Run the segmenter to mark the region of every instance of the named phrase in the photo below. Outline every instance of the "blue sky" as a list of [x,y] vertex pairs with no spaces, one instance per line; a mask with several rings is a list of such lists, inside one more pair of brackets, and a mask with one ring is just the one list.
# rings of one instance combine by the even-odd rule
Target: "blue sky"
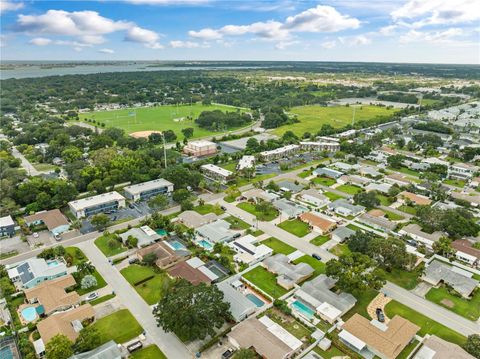
[[476,0],[347,0],[307,1],[280,0],[276,1],[257,0],[229,1],[207,0],[37,1],[0,0],[1,20],[1,58],[5,60],[281,60],[469,63],[480,63],[480,2]]

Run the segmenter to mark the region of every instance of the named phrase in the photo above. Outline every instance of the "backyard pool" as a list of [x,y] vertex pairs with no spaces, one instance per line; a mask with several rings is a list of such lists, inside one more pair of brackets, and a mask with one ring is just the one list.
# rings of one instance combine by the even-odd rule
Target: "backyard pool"
[[207,250],[211,250],[213,247],[213,245],[209,242],[205,240],[201,239],[203,240],[198,241],[197,244],[201,246],[203,248]]
[[61,264],[60,263],[60,262],[56,260],[52,260],[52,261],[47,262],[48,267],[55,267]]
[[186,250],[186,248],[181,242],[174,240],[176,241],[167,241],[167,244],[173,248],[175,250]]
[[165,236],[169,233],[164,229],[158,229],[155,231],[158,235],[163,236]]
[[258,307],[262,307],[265,303],[259,298],[255,295],[251,293],[249,293],[245,296]]
[[292,307],[297,311],[301,313],[304,316],[309,319],[311,319],[314,317],[315,311],[310,308],[301,302],[297,300],[292,303]]
[[21,315],[25,321],[29,322],[34,321],[37,317],[37,315],[36,308],[32,306],[31,307],[27,307],[21,310]]

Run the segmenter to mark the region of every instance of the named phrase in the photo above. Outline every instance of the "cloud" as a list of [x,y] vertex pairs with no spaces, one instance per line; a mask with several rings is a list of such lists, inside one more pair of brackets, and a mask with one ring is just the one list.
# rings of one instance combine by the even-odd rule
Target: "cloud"
[[356,35],[358,36],[343,37],[339,37],[338,39],[341,44],[344,44],[348,46],[360,46],[367,45],[371,43],[371,39],[364,35]]
[[29,41],[30,44],[37,46],[44,46],[48,45],[52,43],[52,40],[48,38],[38,37],[39,38],[34,38]]
[[207,43],[201,43],[189,41],[173,40],[175,41],[170,41],[170,46],[173,48],[186,48],[190,49],[195,48],[207,48],[211,46]]
[[326,49],[331,49],[335,47],[336,47],[337,43],[335,40],[330,40],[332,41],[326,41],[322,43],[321,44],[320,46]]
[[9,11],[16,11],[24,7],[24,3],[22,2],[16,2],[5,0],[1,0],[0,3],[0,13],[3,13]]
[[442,31],[423,32],[415,30],[411,30],[405,34],[400,37],[400,42],[403,43],[419,42],[440,43],[452,42],[453,38],[464,35],[463,29],[458,28],[449,28],[449,29]]
[[275,49],[279,50],[283,50],[286,49],[286,48],[299,43],[299,41],[281,41],[275,45]]
[[140,43],[144,45],[149,48],[156,49],[160,49],[164,47],[159,43],[160,36],[156,32],[149,30],[136,26],[134,26],[128,30],[125,36],[125,41]]
[[164,6],[173,5],[200,5],[207,4],[211,2],[211,0],[126,0],[127,3],[130,3],[136,5],[160,5]]
[[315,7],[302,12],[296,15],[287,17],[284,22],[275,21],[273,20],[261,22],[257,22],[246,25],[227,25],[218,29],[206,28],[196,31],[188,31],[191,37],[207,40],[214,40],[223,38],[225,36],[239,36],[247,34],[251,34],[259,38],[284,42],[292,38],[294,32],[309,32],[313,33],[332,32],[336,32],[348,29],[357,29],[360,25],[360,21],[347,15],[340,14],[334,7],[319,5]]
[[389,36],[392,35],[399,26],[397,25],[389,25],[387,26],[381,27],[378,32],[378,34],[385,36]]
[[106,48],[105,48],[98,50],[98,52],[106,54],[114,54],[115,52],[114,50]]
[[395,21],[404,20],[414,21],[408,24],[415,28],[431,25],[442,25],[466,23],[474,22],[480,20],[480,3],[476,0],[409,0],[402,6],[390,13],[392,17]]
[[0,47],[5,47],[6,45],[6,36],[2,34],[0,34]]

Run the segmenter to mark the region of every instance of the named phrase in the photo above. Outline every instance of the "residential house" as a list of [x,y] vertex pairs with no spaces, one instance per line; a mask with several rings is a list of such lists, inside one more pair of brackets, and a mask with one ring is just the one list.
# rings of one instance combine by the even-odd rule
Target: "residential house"
[[70,288],[76,285],[76,282],[72,275],[67,275],[62,277],[44,282],[31,289],[25,289],[24,293],[27,301],[32,304],[37,304],[41,309],[36,312],[42,312],[47,316],[59,311],[64,311],[80,304],[80,296],[74,291],[67,292],[66,289]]
[[336,221],[325,216],[315,214],[311,212],[306,212],[301,214],[298,218],[302,221],[308,224],[314,230],[318,232],[322,235],[328,233],[334,229],[337,225]]
[[207,178],[217,181],[224,184],[228,182],[234,178],[234,173],[221,167],[217,166],[213,164],[205,164],[200,166],[201,171],[202,171]]
[[330,168],[324,167],[319,167],[313,171],[313,174],[318,177],[326,177],[334,179],[337,179],[343,175],[344,175],[344,173]]
[[345,173],[359,170],[362,167],[358,164],[352,164],[341,162],[336,162],[330,165],[333,167]]
[[467,352],[460,346],[456,344],[449,342],[434,335],[427,335],[426,339],[422,343],[421,348],[413,355],[412,359],[475,359],[475,357]]
[[411,179],[410,179],[406,176],[399,173],[393,173],[385,176],[384,179],[387,182],[391,184],[396,184],[400,186],[407,186],[412,183]]
[[223,300],[230,305],[230,312],[237,323],[245,319],[256,311],[257,307],[252,301],[248,299],[242,291],[244,287],[243,283],[237,279],[233,278],[230,278],[226,280],[218,283],[216,285],[221,292],[223,292],[224,296]]
[[359,173],[363,176],[369,176],[373,178],[381,177],[382,175],[375,167],[369,166],[363,166],[359,169]]
[[456,250],[456,258],[461,261],[465,262],[474,267],[476,266],[480,266],[480,249],[475,248],[470,240],[464,239],[460,239],[455,241],[451,244],[452,248]]
[[308,208],[304,206],[298,204],[292,201],[282,198],[283,199],[274,200],[273,205],[279,211],[282,216],[287,218],[290,219],[298,217],[301,214],[308,211]]
[[7,236],[12,237],[15,233],[15,224],[11,216],[9,215],[0,218],[0,237]]
[[366,192],[375,191],[387,195],[392,186],[391,184],[387,183],[369,183],[365,188]]
[[338,199],[328,205],[328,209],[340,215],[347,216],[356,216],[365,211],[365,207],[364,206],[356,205],[353,204],[344,199]]
[[217,153],[217,147],[216,143],[210,141],[202,140],[196,141],[189,141],[186,146],[183,147],[183,152],[187,155],[196,157],[200,157],[212,155]]
[[160,194],[166,195],[170,195],[174,189],[174,184],[164,179],[161,178],[150,181],[132,185],[128,186],[124,188],[125,197],[134,201],[145,200]]
[[228,244],[236,253],[234,256],[234,260],[237,262],[244,263],[250,266],[259,262],[260,262],[269,256],[272,255],[273,251],[271,248],[263,244],[258,244],[258,238],[251,235],[245,235],[245,236],[238,238]]
[[397,224],[382,216],[374,215],[371,210],[370,212],[362,214],[361,216],[357,217],[357,221],[378,230],[385,232],[390,232],[394,230],[397,226]]
[[406,203],[408,200],[416,205],[429,205],[433,202],[427,197],[422,195],[418,195],[414,193],[406,191],[403,191],[399,193],[398,197],[398,201],[402,203]]
[[282,192],[287,192],[296,193],[300,192],[303,188],[303,186],[295,184],[294,182],[288,181],[284,180],[286,181],[281,181],[277,183],[277,184]]
[[286,158],[296,153],[300,150],[300,146],[299,145],[291,144],[292,145],[288,145],[272,150],[260,152],[259,157],[264,161],[270,161],[277,160],[282,158]]
[[376,356],[382,359],[395,359],[415,337],[416,334],[421,328],[400,316],[396,315],[387,323],[381,323],[376,320],[370,321],[361,315],[356,313],[343,324],[341,332],[339,334],[339,339],[350,348],[359,353],[364,357],[369,358]]
[[197,228],[207,224],[215,221],[218,217],[213,213],[209,213],[202,215],[195,211],[188,210],[181,213],[177,216],[177,220],[186,226],[190,228]]
[[53,235],[59,235],[69,230],[70,225],[68,220],[59,209],[55,209],[51,210],[38,212],[33,215],[28,216],[24,217],[25,222],[27,226],[44,224]]
[[469,163],[455,163],[451,165],[450,165],[448,169],[448,178],[462,179],[464,180],[473,178],[475,173],[479,172],[479,167],[476,166]]
[[260,189],[254,188],[243,193],[242,196],[246,198],[248,201],[252,201],[256,202],[261,201],[273,202],[275,200],[279,199],[280,197],[278,194],[270,192]]
[[431,233],[424,232],[418,224],[412,223],[404,227],[399,231],[399,234],[406,235],[410,237],[414,240],[423,244],[428,248],[431,249],[434,242],[438,241],[438,240],[446,235],[442,232],[438,231]]
[[8,269],[9,278],[16,284],[27,289],[32,288],[45,281],[50,280],[64,276],[67,274],[67,267],[65,263],[57,259],[47,261],[41,258],[32,258],[12,268]]
[[474,191],[466,191],[462,192],[451,192],[451,196],[455,199],[461,200],[465,201],[474,207],[479,207],[480,205],[480,195],[478,192]]
[[268,316],[264,315],[258,319],[254,317],[245,320],[233,328],[227,335],[231,345],[237,349],[246,348],[251,348],[261,357],[265,359],[286,359],[291,357],[301,348],[303,343],[280,325],[272,321]]
[[137,248],[141,248],[149,245],[161,239],[162,236],[158,234],[152,229],[146,225],[139,228],[136,227],[132,228],[125,232],[120,234],[123,243],[126,244],[130,236],[137,239]]
[[295,284],[302,282],[313,274],[314,270],[309,264],[303,263],[294,264],[290,263],[290,259],[284,254],[279,253],[267,258],[262,262],[263,267],[265,267],[268,271],[277,275],[277,283],[285,289],[289,289],[293,288]]
[[219,219],[215,221],[204,225],[196,229],[196,235],[209,242],[213,244],[218,243],[230,242],[235,238],[240,235],[239,233],[234,231],[230,230],[231,224],[223,219]]
[[321,207],[325,205],[329,202],[329,199],[319,191],[315,189],[311,188],[312,189],[308,189],[304,190],[297,195],[297,199],[301,199],[300,200],[316,206],[317,207]]
[[335,229],[331,234],[331,239],[337,242],[342,243],[347,240],[351,237],[356,233],[355,231],[345,226],[343,226]]
[[182,278],[188,281],[194,285],[199,285],[197,284],[204,283],[209,284],[221,278],[209,268],[209,262],[207,264],[197,257],[194,257],[184,261],[179,262],[172,267],[167,270],[167,273],[173,278]]
[[317,142],[311,141],[304,141],[300,142],[300,145],[302,150],[313,151],[319,151],[336,152],[340,150],[340,145],[338,139],[325,137],[319,137]]
[[250,169],[255,167],[255,156],[248,155],[244,155],[240,160],[237,165],[236,167],[237,171],[241,171],[245,169]]
[[155,243],[143,248],[139,249],[136,253],[139,260],[143,260],[146,255],[153,253],[156,255],[156,264],[159,268],[164,269],[176,263],[184,258],[189,255],[189,251],[185,248],[186,249],[174,249],[165,241]]
[[114,212],[121,208],[125,207],[125,198],[117,192],[114,191],[106,193],[81,199],[72,201],[68,203],[70,210],[76,218],[80,218],[87,217],[100,213],[105,213]]
[[75,354],[68,359],[123,359],[122,351],[120,349],[120,345],[115,342],[116,341],[111,340],[107,342],[92,350],[86,352]]
[[340,184],[352,184],[358,186],[363,187],[370,183],[371,183],[371,179],[364,177],[356,175],[344,175],[339,178],[338,178],[337,182]]
[[331,323],[333,323],[351,309],[355,305],[356,301],[355,297],[348,293],[342,292],[338,293],[331,290],[335,287],[336,280],[325,275],[321,274],[315,278],[306,282],[295,292],[294,297],[309,307],[314,311],[323,319]]
[[478,286],[479,282],[471,277],[472,273],[451,265],[442,262],[438,260],[433,260],[426,268],[421,279],[426,282],[436,286],[443,283],[451,287],[463,297],[468,299],[472,293]]

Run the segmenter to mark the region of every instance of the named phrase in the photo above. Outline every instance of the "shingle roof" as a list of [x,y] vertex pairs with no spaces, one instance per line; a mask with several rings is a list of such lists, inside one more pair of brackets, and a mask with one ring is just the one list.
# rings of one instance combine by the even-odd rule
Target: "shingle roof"
[[56,228],[60,226],[69,225],[69,223],[67,219],[62,213],[59,209],[54,209],[47,211],[39,212],[33,215],[27,216],[24,219],[27,224],[38,221],[42,221],[47,227],[51,231]]

